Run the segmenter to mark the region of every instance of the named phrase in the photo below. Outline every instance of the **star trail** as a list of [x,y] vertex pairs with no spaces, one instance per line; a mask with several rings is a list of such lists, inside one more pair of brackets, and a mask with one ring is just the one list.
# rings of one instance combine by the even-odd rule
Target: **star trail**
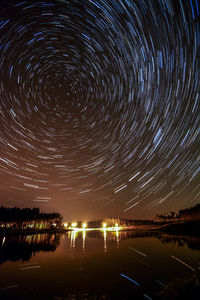
[[39,206],[43,209],[58,210],[69,218],[73,216],[90,218],[105,215],[136,217],[151,217],[160,212],[179,209],[194,205],[200,202],[200,69],[200,4],[198,0],[130,0],[93,0],[11,1],[0,2],[0,192],[0,205],[28,207]]

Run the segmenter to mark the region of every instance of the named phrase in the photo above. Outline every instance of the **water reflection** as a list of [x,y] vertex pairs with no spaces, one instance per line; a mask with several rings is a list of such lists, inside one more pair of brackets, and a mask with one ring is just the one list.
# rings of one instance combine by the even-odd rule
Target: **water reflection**
[[[102,249],[106,254],[109,250],[108,245],[113,245],[117,248],[121,247],[120,246],[120,241],[131,238],[139,238],[154,237],[158,239],[162,244],[168,244],[177,245],[178,247],[182,247],[186,245],[191,249],[196,250],[200,250],[200,237],[178,236],[165,234],[161,233],[149,232],[125,231],[121,231],[117,230],[113,232],[110,232],[104,229],[100,231],[87,231],[84,229],[81,231],[76,231],[76,230],[69,232],[65,235],[70,242],[70,248],[74,256],[77,246],[82,252],[86,252],[90,248],[87,244],[87,240],[92,239],[97,239],[102,241]],[[32,257],[32,255],[41,251],[46,252],[52,252],[56,250],[60,243],[60,234],[36,234],[34,235],[8,236],[0,236],[0,264],[1,264],[7,261],[16,261],[22,259],[23,261],[28,260]],[[80,248],[80,242],[82,246]],[[77,245],[75,244],[80,241]]]
[[106,231],[104,228],[103,230],[104,244],[104,253],[108,252],[107,251],[107,242],[106,235]]
[[119,248],[119,243],[121,239],[129,238],[129,235],[125,234],[122,232],[119,233],[119,230],[118,230],[111,232],[110,232],[105,229],[103,229],[99,231],[88,231],[84,229],[82,230],[75,230],[68,232],[66,236],[70,239],[70,247],[71,249],[75,249],[76,247],[76,241],[82,239],[82,249],[84,253],[87,249],[86,248],[86,240],[90,238],[95,238],[102,239],[103,241],[103,245],[104,253],[107,253],[107,247],[108,243],[112,242],[116,242],[117,248]]
[[[6,236],[0,238],[0,264],[7,261],[30,260],[30,262],[14,264],[6,263],[0,267],[0,299],[40,300],[93,299],[144,299],[144,295],[153,299],[163,299],[155,297],[158,292],[163,293],[162,289],[171,289],[171,282],[176,281],[175,290],[178,284],[175,279],[187,280],[189,288],[195,289],[194,284],[198,278],[194,273],[198,268],[198,262],[200,258],[200,252],[190,250],[193,249],[200,249],[200,237],[174,236],[155,232],[123,231],[119,230],[111,232],[106,230],[90,231],[84,229],[81,231],[75,230],[62,235],[58,234],[48,235],[49,234],[10,237]],[[51,252],[46,255],[40,255],[46,251]],[[168,299],[179,299],[170,297],[168,292]],[[185,286],[183,280],[180,286]],[[174,247],[168,247],[169,243]],[[17,294],[21,298],[15,298]],[[166,244],[164,248],[161,244]]]
[[8,236],[4,237],[0,236],[0,264],[1,264],[7,261],[16,261],[20,260],[24,261],[28,261],[32,256],[41,251],[46,252],[51,252],[55,251],[58,246],[60,242],[60,235],[58,234],[51,234],[53,235],[45,234],[38,234],[36,235],[26,235],[12,236]]
[[70,248],[75,248],[76,239],[77,231],[75,230],[73,231],[71,231],[71,239]]
[[85,250],[85,246],[86,234],[86,230],[83,230],[82,235],[83,235],[83,239],[82,248],[84,252]]
[[98,231],[88,231],[84,229],[80,231],[76,230],[67,233],[68,238],[70,238],[70,248],[76,248],[76,240],[82,239],[82,249],[85,253],[86,249],[86,240],[90,238],[97,238],[103,240],[103,250],[106,254],[108,250],[108,244],[114,242],[117,248],[121,247],[120,246],[120,241],[131,238],[139,238],[154,237],[158,239],[161,243],[166,244],[179,245],[177,246],[182,247],[186,244],[190,248],[196,250],[200,250],[200,237],[180,236],[172,235],[161,233],[155,232],[129,231],[122,231],[118,230],[112,231],[108,231],[105,229]]
[[167,234],[163,234],[159,236],[157,236],[160,241],[164,244],[169,243],[173,245],[178,245],[179,247],[183,247],[185,244],[190,248],[194,250],[200,250],[200,238],[198,237],[179,236],[172,236]]

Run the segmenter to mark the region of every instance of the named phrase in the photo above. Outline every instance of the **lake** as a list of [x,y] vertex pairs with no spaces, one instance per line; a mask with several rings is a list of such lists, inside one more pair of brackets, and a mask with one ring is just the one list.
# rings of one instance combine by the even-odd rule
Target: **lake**
[[62,234],[42,234],[0,237],[0,299],[4,300],[9,299],[32,299],[71,300],[82,299],[86,300],[92,299],[178,299],[186,285],[190,286],[195,291],[194,278],[200,262],[200,237],[175,236],[159,233],[132,231],[117,231],[111,232],[105,231],[91,231],[69,232]]

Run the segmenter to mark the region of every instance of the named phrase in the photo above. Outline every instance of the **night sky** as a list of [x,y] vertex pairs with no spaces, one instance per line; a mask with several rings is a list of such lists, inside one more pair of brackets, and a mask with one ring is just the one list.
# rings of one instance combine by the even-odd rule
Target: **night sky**
[[161,213],[193,206],[200,202],[200,19],[200,0],[72,0],[10,1],[0,0],[0,206],[39,207],[44,211],[59,211],[68,220],[82,219],[87,220],[107,216],[117,216],[129,218],[147,218]]

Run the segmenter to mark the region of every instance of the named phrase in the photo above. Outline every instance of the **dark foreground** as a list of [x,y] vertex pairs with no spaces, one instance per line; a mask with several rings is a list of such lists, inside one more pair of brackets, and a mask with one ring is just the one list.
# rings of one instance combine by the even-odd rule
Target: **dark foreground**
[[49,234],[2,236],[0,240],[0,299],[40,300],[93,299],[190,299],[195,299],[200,292],[199,264],[200,260],[200,238],[195,236],[177,235],[170,235],[165,233],[133,230],[135,231],[110,232],[102,231],[57,233]]

